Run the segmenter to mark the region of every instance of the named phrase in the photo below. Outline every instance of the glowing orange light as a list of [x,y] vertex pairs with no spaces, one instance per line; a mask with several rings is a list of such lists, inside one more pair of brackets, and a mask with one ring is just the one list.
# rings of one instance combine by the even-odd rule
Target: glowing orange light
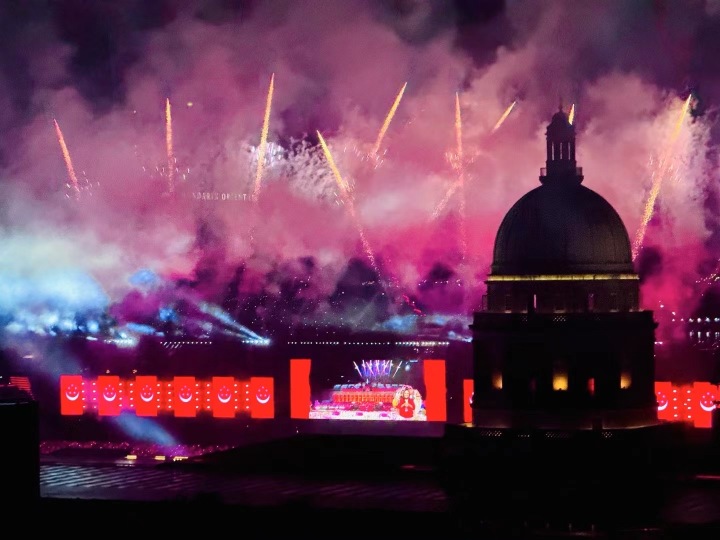
[[557,391],[566,391],[568,388],[568,377],[567,373],[563,372],[556,372],[553,377],[553,389]]
[[462,134],[462,121],[459,95],[460,94],[456,93],[455,108],[455,126],[456,144],[456,148],[458,160],[458,166],[462,168],[463,157]]
[[326,159],[335,179],[337,184],[341,191],[341,195],[346,196],[349,192],[349,185],[345,181],[340,172],[328,147],[326,142],[321,133],[317,131],[320,143]]
[[272,102],[274,90],[274,72],[271,77],[267,96],[260,142],[257,152],[257,167],[253,195],[253,199],[257,200],[259,196],[263,172],[264,168],[265,156],[267,148],[267,142]]
[[498,130],[505,121],[510,114],[517,102],[518,101],[513,101],[503,113],[491,131],[493,133]]
[[650,192],[644,208],[642,219],[633,244],[632,253],[633,261],[637,256],[642,246],[649,222],[654,212],[655,204],[668,169],[668,163],[670,160],[673,148],[680,134],[686,116],[688,112],[692,96],[691,94],[685,101],[681,109],[666,150],[662,156],[657,168],[652,172],[652,183]]
[[70,181],[74,190],[78,193],[80,191],[77,177],[73,165],[70,154],[63,135],[57,120],[54,120],[54,124],[58,140],[65,163]]
[[571,126],[574,122],[575,114],[575,104],[572,104],[568,117],[568,121]]
[[379,152],[382,142],[392,120],[403,96],[405,90],[407,86],[407,81],[402,87],[396,97],[394,102],[389,111],[383,123],[372,151],[372,155],[376,156]]
[[167,98],[165,107],[166,141],[167,173],[168,191],[173,194],[174,190],[174,177],[175,161],[173,149],[173,134],[172,123],[171,106],[169,98]]

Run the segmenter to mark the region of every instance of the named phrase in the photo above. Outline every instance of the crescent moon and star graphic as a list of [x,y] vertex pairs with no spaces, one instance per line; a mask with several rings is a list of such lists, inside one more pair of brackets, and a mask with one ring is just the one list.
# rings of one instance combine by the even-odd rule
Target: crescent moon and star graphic
[[187,386],[186,385],[182,387],[181,388],[178,394],[178,397],[182,403],[189,403],[192,399],[193,395],[191,389]]
[[712,412],[716,407],[714,394],[710,392],[705,392],[699,401],[701,407],[703,411],[708,412]]
[[80,392],[76,384],[72,383],[66,387],[65,397],[70,401],[74,401],[78,400],[80,396]]
[[217,393],[217,397],[220,402],[224,404],[226,404],[231,400],[232,396],[230,389],[226,386],[222,386],[218,391]]
[[259,386],[256,392],[256,398],[259,404],[267,404],[270,400],[271,396],[269,390],[264,386]]
[[104,399],[108,402],[113,402],[117,397],[117,392],[114,386],[112,385],[106,385],[103,390],[102,394]]
[[667,397],[664,392],[657,392],[657,396],[658,410],[660,412],[666,410],[669,404],[669,401]]
[[146,384],[143,387],[140,392],[140,397],[144,402],[148,403],[152,401],[155,396],[155,393],[153,389],[150,385]]

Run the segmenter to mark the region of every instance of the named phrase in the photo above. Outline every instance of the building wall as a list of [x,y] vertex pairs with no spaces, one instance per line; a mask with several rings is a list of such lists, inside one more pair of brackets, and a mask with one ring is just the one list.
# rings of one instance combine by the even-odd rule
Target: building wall
[[[637,311],[639,307],[639,283],[637,279],[583,279],[571,280],[529,279],[525,281],[496,281],[488,280],[487,311],[499,313],[536,311],[542,313],[603,312],[614,312]],[[498,276],[506,278],[511,276]]]
[[656,401],[654,389],[654,361],[653,352],[655,323],[650,312],[553,314],[531,313],[527,314],[517,313],[510,314],[481,312],[474,315],[473,332],[475,379],[474,422],[484,422],[490,417],[503,418],[503,411],[512,411],[516,417],[522,411],[560,417],[566,415],[583,417],[583,421],[613,417],[613,422],[617,424],[623,410],[640,411],[628,416],[628,425],[656,418]]

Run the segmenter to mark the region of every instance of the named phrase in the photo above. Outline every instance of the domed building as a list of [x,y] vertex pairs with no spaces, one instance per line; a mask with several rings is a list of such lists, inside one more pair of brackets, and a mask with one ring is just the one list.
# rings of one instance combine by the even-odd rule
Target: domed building
[[654,386],[654,337],[656,324],[652,312],[639,309],[639,279],[633,268],[629,235],[619,215],[603,197],[583,185],[583,170],[577,166],[575,130],[561,107],[547,127],[547,162],[540,175],[540,185],[519,199],[507,213],[498,230],[483,309],[473,315],[474,378],[473,423],[477,427],[535,429],[611,429],[649,426],[658,423]]

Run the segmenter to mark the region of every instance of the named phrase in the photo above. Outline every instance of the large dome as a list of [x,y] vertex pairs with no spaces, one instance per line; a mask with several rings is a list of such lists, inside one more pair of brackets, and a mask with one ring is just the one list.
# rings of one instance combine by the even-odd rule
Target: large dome
[[578,183],[561,182],[557,183],[547,182],[523,196],[507,213],[501,224],[496,237],[492,270],[493,275],[584,274],[600,274],[633,273],[630,241],[625,227],[620,217],[611,205],[600,195]]

